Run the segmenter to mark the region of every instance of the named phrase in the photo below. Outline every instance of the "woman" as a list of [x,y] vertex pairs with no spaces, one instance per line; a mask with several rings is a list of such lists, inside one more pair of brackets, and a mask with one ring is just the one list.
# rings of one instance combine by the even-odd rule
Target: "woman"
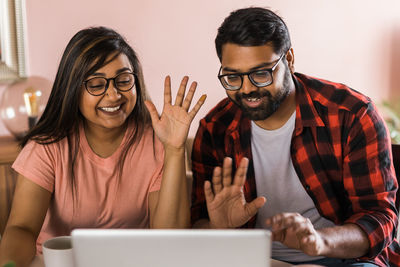
[[64,52],[46,108],[38,123],[21,142],[23,149],[12,167],[19,173],[12,210],[0,247],[0,264],[12,259],[19,266],[26,266],[41,249],[41,244],[46,240],[55,236],[68,235],[73,228],[181,228],[189,226],[189,208],[184,161],[184,145],[191,122],[205,100],[203,95],[192,110],[188,112],[197,84],[192,83],[185,99],[184,97],[188,78],[183,78],[174,105],[171,104],[170,77],[165,78],[164,108],[160,118],[154,105],[145,99],[145,90],[141,66],[134,51],[119,34],[108,28],[98,27],[81,30],[71,39]]

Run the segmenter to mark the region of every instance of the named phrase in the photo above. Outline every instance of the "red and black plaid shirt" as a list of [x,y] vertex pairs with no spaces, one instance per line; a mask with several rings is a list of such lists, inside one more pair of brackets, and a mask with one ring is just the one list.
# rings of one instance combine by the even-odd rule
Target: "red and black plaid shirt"
[[[368,259],[380,266],[400,266],[400,246],[394,240],[397,222],[397,213],[395,197],[398,186],[392,162],[391,146],[387,128],[369,98],[343,85],[310,77],[297,73],[293,76],[296,87],[296,115],[295,128],[291,141],[291,155],[294,167],[301,182],[322,216],[339,225],[346,223],[355,223],[367,233],[370,244],[370,252],[362,259]],[[211,179],[214,166],[221,166],[224,157],[232,157],[235,169],[243,157],[249,158],[249,166],[244,191],[246,200],[250,201],[257,197],[251,147],[251,124],[249,119],[244,117],[240,109],[228,99],[224,99],[202,119],[194,141],[192,156],[193,178],[192,211],[192,223],[203,218],[208,218],[203,189],[204,181]],[[244,227],[254,227],[255,218],[252,218]]]

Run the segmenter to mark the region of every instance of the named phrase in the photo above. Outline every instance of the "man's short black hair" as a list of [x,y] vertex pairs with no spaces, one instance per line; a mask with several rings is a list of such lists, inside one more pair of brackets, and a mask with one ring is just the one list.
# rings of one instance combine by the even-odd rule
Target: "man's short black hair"
[[276,54],[281,54],[287,51],[291,46],[290,36],[286,25],[282,19],[273,12],[267,9],[258,7],[250,7],[233,11],[224,21],[218,30],[218,33],[215,42],[218,58],[222,61],[222,46],[227,43],[231,43],[243,46],[259,46],[268,44],[272,46]]

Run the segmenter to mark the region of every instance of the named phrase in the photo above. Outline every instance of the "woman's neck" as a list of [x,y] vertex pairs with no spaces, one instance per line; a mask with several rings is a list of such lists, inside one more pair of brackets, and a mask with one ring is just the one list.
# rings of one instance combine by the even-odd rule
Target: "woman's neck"
[[125,134],[127,127],[127,123],[118,128],[109,129],[102,127],[92,126],[85,122],[84,125],[84,132],[88,143],[94,153],[103,158],[106,158],[110,156],[117,150],[121,143]]

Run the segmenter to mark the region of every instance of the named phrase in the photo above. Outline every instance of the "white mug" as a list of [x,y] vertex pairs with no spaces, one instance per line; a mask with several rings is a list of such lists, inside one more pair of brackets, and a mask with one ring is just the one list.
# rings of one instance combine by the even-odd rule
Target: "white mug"
[[61,236],[50,239],[46,241],[42,244],[45,267],[75,267],[72,248],[71,236]]

